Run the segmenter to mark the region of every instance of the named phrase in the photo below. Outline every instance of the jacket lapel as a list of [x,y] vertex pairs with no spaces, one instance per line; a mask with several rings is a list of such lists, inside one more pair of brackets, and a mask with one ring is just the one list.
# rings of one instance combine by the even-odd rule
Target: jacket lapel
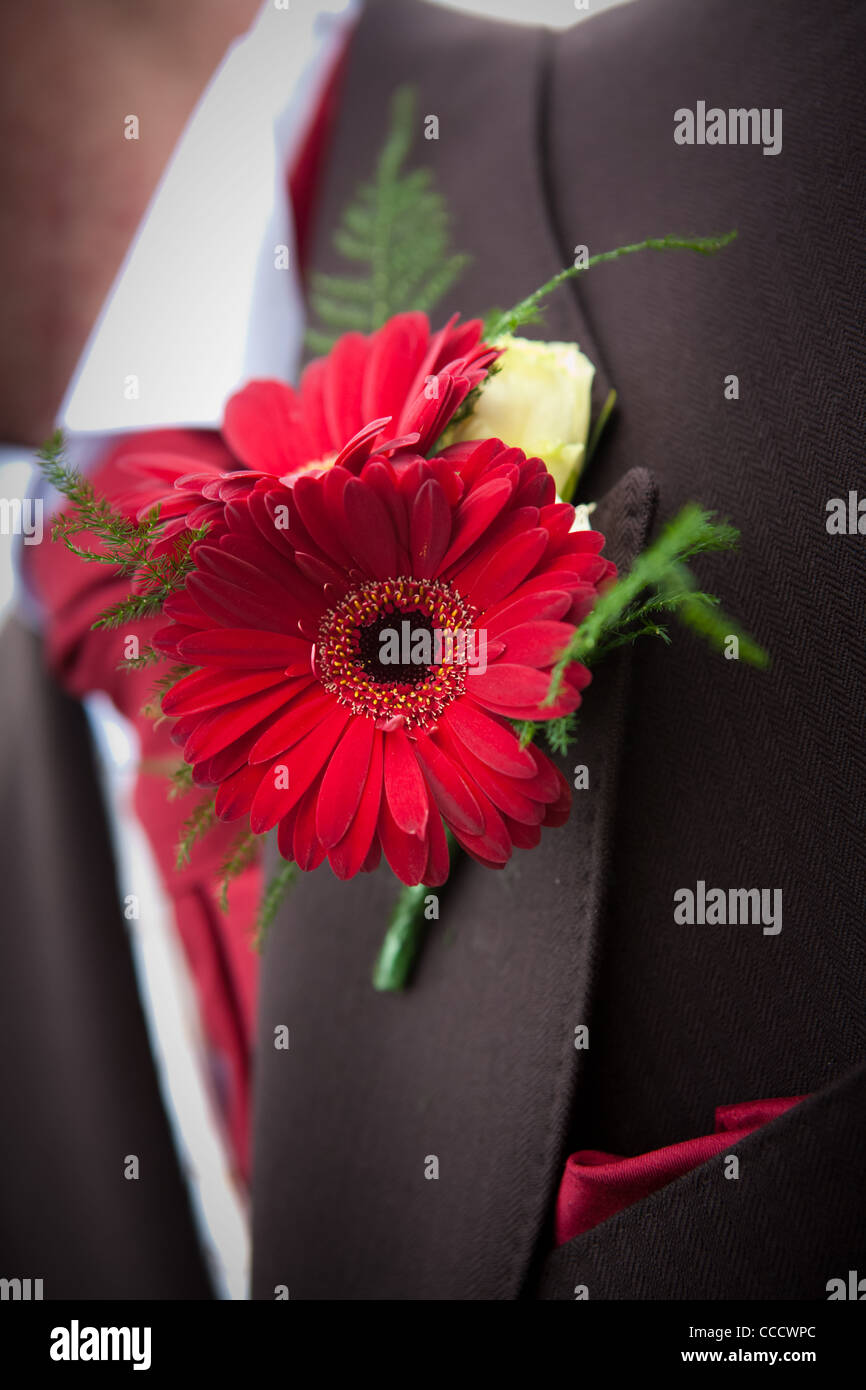
[[[269,1298],[278,1283],[300,1298],[515,1298],[522,1288],[555,1195],[583,1051],[575,1048],[575,1029],[587,1023],[609,858],[609,843],[627,694],[629,655],[625,651],[599,672],[585,699],[579,742],[569,762],[589,767],[589,789],[576,793],[567,827],[545,832],[538,849],[517,854],[500,874],[465,861],[440,894],[440,920],[432,924],[413,986],[398,997],[376,994],[369,975],[398,885],[387,870],[340,885],[326,869],[304,879],[274,925],[263,964],[256,1105],[255,1295]],[[631,472],[598,509],[611,553],[626,564],[645,539],[654,495],[648,474]],[[290,1050],[274,1049],[275,1028],[290,1028]]]
[[[413,986],[401,996],[378,995],[369,977],[398,885],[387,870],[340,885],[326,869],[304,879],[276,921],[263,962],[255,1133],[254,1293],[272,1299],[275,1285],[287,1285],[291,1298],[515,1298],[526,1282],[558,1181],[582,1052],[575,1048],[575,1029],[587,1023],[626,703],[629,657],[623,652],[598,673],[582,710],[580,741],[567,762],[589,767],[589,789],[577,792],[569,825],[545,833],[537,850],[517,853],[501,874],[465,861],[443,891]],[[441,138],[423,149],[455,214],[455,243],[476,253],[475,264],[444,310],[472,313],[517,299],[562,265],[537,168],[542,41],[536,32],[499,27],[402,2],[373,5],[356,33],[320,219],[320,245],[356,181],[370,167],[385,127],[388,96],[407,74],[420,82],[423,114],[439,114]],[[655,495],[650,475],[633,469],[601,505],[596,518],[612,557],[626,567],[646,539]],[[543,335],[588,342],[577,298],[560,293],[552,303]],[[290,1050],[274,1048],[275,1028],[290,1028]],[[527,61],[527,46],[535,44],[538,62]]]

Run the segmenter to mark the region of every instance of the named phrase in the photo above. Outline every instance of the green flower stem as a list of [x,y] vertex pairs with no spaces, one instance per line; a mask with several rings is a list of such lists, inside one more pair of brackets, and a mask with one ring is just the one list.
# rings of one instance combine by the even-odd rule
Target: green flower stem
[[402,889],[396,903],[373,971],[373,986],[379,991],[399,991],[405,988],[412,971],[424,937],[425,920],[423,916],[424,900],[428,891],[425,884]]
[[[403,888],[397,899],[374,967],[372,979],[375,990],[386,992],[399,992],[406,988],[418,959],[426,934],[428,923],[424,913],[426,896],[439,891],[424,884]],[[460,850],[452,834],[448,830],[447,835],[452,873]]]

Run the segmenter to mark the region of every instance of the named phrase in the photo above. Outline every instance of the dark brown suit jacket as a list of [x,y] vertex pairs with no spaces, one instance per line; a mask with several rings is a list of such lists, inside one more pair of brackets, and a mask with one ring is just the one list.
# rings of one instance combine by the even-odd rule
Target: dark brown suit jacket
[[[852,3],[637,0],[559,34],[494,25],[405,0],[368,6],[352,48],[319,219],[314,265],[337,269],[329,239],[338,213],[380,148],[392,88],[409,79],[420,86],[421,113],[439,116],[439,141],[418,141],[416,160],[432,165],[455,216],[455,241],[476,259],[441,311],[474,314],[513,301],[572,260],[577,243],[598,251],[655,234],[739,230],[739,241],[717,259],[652,254],[598,269],[551,301],[542,336],[578,341],[598,365],[598,397],[613,383],[621,396],[617,421],[582,484],[582,497],[605,499],[600,521],[615,559],[627,564],[654,515],[658,524],[693,497],[743,528],[742,555],[701,563],[701,576],[773,654],[767,675],[714,655],[684,632],[617,660],[589,689],[572,763],[589,765],[590,790],[577,792],[570,822],[496,874],[466,862],[447,889],[412,989],[398,998],[374,994],[369,972],[396,887],[387,870],[342,886],[323,870],[302,883],[276,923],[263,965],[255,1140],[255,1295],[319,1299],[572,1298],[579,1283],[595,1298],[826,1298],[825,1282],[854,1268],[866,1249],[866,1021],[864,1017],[863,690],[864,536],[828,536],[825,503],[864,482],[860,433],[865,384],[856,336],[863,312],[862,183],[855,160],[865,15]],[[567,1153],[581,1146],[632,1155],[710,1131],[717,1104],[805,1092],[813,1098],[739,1145],[740,1179],[726,1181],[722,1157],[551,1254],[552,1207]],[[783,152],[766,157],[758,146],[679,146],[673,139],[675,109],[707,106],[783,108]],[[674,892],[708,886],[783,889],[783,929],[675,924]],[[273,1049],[276,1025],[291,1028],[291,1051]],[[574,1049],[577,1025],[590,1025],[589,1050]],[[739,377],[739,400],[724,398],[728,375]],[[430,1155],[439,1158],[439,1179],[424,1178]]]
[[[825,503],[862,483],[863,174],[857,147],[864,21],[854,2],[638,0],[557,35],[484,23],[409,0],[370,0],[354,42],[318,223],[317,265],[332,266],[329,238],[337,213],[380,149],[392,88],[411,79],[440,123],[440,140],[418,143],[455,212],[455,240],[477,258],[441,314],[508,304],[572,259],[576,243],[597,251],[664,231],[708,233],[738,226],[740,240],[716,260],[652,255],[601,268],[551,301],[544,336],[578,340],[621,396],[618,416],[583,483],[617,560],[626,565],[648,532],[692,497],[731,516],[743,529],[742,557],[702,563],[701,576],[774,654],[768,675],[713,656],[688,634],[617,658],[592,684],[573,757],[591,770],[568,824],[496,875],[466,862],[446,891],[413,987],[402,997],[375,995],[368,979],[395,887],[385,872],[341,886],[322,871],[303,882],[273,928],[263,970],[256,1106],[254,1220],[256,1297],[270,1299],[279,1283],[296,1299],[567,1298],[582,1284],[593,1298],[826,1298],[826,1282],[862,1265],[866,1244],[866,1020],[864,1016],[863,696],[864,537],[827,535]],[[11,627],[2,635],[5,721],[0,740],[6,822],[0,848],[6,907],[0,943],[0,1094],[0,1275],[45,1279],[45,1296],[199,1297],[208,1290],[146,1046],[83,718],[43,677],[34,640]],[[717,1104],[805,1092],[812,1098],[739,1145],[740,1179],[728,1181],[716,1159],[552,1254],[552,1208],[566,1155],[580,1146],[634,1154],[709,1131]],[[784,109],[783,151],[675,145],[673,111],[697,103]],[[710,886],[782,888],[783,930],[676,925],[673,893],[702,879]],[[128,1151],[142,1154],[142,1182],[124,1183],[119,1162]],[[277,1024],[291,1028],[289,1052],[272,1047]],[[739,400],[725,400],[724,377],[739,376]],[[573,1047],[578,1025],[590,1026],[589,1050]],[[423,1176],[430,1155],[439,1158],[438,1180]]]
[[[0,937],[0,1278],[41,1280],[44,1299],[204,1299],[212,1295],[153,1066],[120,902],[131,886],[116,882],[111,846],[84,711],[48,678],[37,636],[11,621],[0,635],[3,722],[0,731],[2,929]],[[139,1157],[139,1179],[125,1179],[126,1156]]]

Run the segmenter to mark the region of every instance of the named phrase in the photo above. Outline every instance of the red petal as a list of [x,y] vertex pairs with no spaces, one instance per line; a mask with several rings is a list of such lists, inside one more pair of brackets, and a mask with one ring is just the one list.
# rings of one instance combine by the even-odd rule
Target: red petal
[[[350,716],[349,710],[341,706],[337,707],[279,761],[273,764],[263,777],[250,812],[251,829],[256,833],[267,831],[290,811],[325,765]],[[276,785],[276,770],[284,766],[288,775],[280,774],[281,782],[288,781],[288,787]]]
[[408,885],[413,885],[421,882],[427,860],[427,844],[426,837],[417,837],[404,833],[395,822],[386,797],[382,796],[378,824],[378,831],[383,851],[392,869],[399,879]]
[[230,706],[216,710],[203,718],[184,744],[184,756],[187,761],[200,761],[215,756],[266,718],[276,714],[287,705],[287,696],[293,693],[280,687],[275,690],[266,691]]
[[385,735],[384,773],[385,789],[389,805],[395,821],[402,830],[409,834],[423,836],[426,831],[429,813],[429,794],[412,745],[403,730],[399,728]]
[[541,837],[541,826],[522,824],[505,815],[503,819],[512,838],[513,843],[516,848],[527,849],[534,848],[539,844]]
[[325,856],[325,849],[318,837],[316,829],[316,818],[318,797],[322,779],[318,778],[305,793],[296,810],[292,837],[293,857],[300,869],[310,872],[321,864]]
[[384,736],[376,730],[371,750],[369,767],[357,812],[351,826],[341,842],[330,850],[329,862],[337,877],[344,880],[352,877],[361,870],[373,844],[382,796],[384,751]]
[[259,670],[241,675],[234,675],[221,670],[204,669],[184,677],[163,696],[162,709],[165,714],[175,716],[202,711],[229,705],[236,701],[282,683],[284,678],[280,670]]
[[386,414],[398,419],[404,407],[418,367],[424,356],[429,337],[429,324],[425,315],[418,311],[394,315],[373,335],[365,379],[362,406],[363,419],[372,419]]
[[447,881],[450,871],[450,855],[444,826],[437,812],[429,816],[427,840],[427,860],[423,876],[423,883],[432,887],[440,886]]
[[261,768],[252,768],[245,765],[223,783],[218,790],[215,802],[216,812],[220,820],[225,821],[235,820],[248,813],[263,774]]
[[[300,477],[294,487],[293,494],[301,520],[309,533],[311,538],[326,557],[344,569],[350,566],[350,557],[342,544],[325,500],[324,484],[318,479]],[[350,476],[343,471],[332,470],[328,477],[342,477],[346,483]]]
[[518,538],[512,538],[506,547],[495,551],[482,572],[475,577],[465,579],[460,572],[453,577],[454,586],[458,591],[467,595],[476,608],[485,609],[512,593],[532,570],[541,558],[547,546],[547,532],[540,528],[535,528],[525,532]]
[[326,366],[323,376],[323,401],[328,430],[333,441],[348,441],[356,434],[366,418],[362,410],[362,397],[364,374],[369,356],[369,342],[361,333],[351,332],[340,338],[326,360]]
[[301,376],[299,389],[300,403],[299,416],[304,426],[303,438],[297,447],[297,453],[304,456],[298,461],[308,463],[325,457],[344,441],[333,441],[328,428],[324,402],[324,390],[328,369],[327,358],[311,361],[305,368]]
[[512,596],[485,611],[477,621],[478,626],[486,627],[489,638],[499,634],[510,628],[531,621],[557,620],[565,616],[569,611],[572,601],[571,593],[556,590],[554,585],[549,591],[526,595],[516,599]]
[[485,763],[505,775],[522,779],[533,776],[536,770],[534,762],[527,750],[520,748],[519,740],[511,727],[503,720],[487,714],[471,702],[471,686],[468,697],[453,702],[446,711],[441,722],[453,732],[461,743]]
[[169,596],[163,606],[163,615],[182,624],[196,628],[219,626],[219,620],[212,620],[184,589]]
[[[498,809],[519,821],[534,824],[540,823],[545,813],[545,803],[533,797],[527,789],[533,785],[525,776],[518,779],[498,772],[477,757],[454,737],[443,722],[440,726],[438,735],[465,769],[472,780],[487,796]],[[525,751],[533,770],[533,778],[536,774],[536,765],[526,749]]]
[[570,785],[559,770],[555,769],[559,783],[559,794],[556,800],[548,805],[543,823],[544,825],[557,827],[563,825],[567,820],[570,812],[572,796]]
[[264,601],[238,585],[227,582],[214,574],[193,572],[186,581],[187,590],[206,614],[216,619],[217,623],[229,625],[243,625],[269,631],[292,633],[297,617],[289,603],[272,598]]
[[528,749],[536,764],[537,772],[536,777],[530,785],[530,794],[548,803],[554,802],[561,794],[561,784],[562,776],[548,757],[533,744]]
[[448,546],[451,533],[451,512],[442,487],[433,479],[428,479],[421,487],[415,497],[411,517],[411,553],[412,573],[415,577],[428,578],[435,574]]
[[370,849],[361,866],[360,872],[367,873],[373,872],[378,867],[381,860],[382,850],[381,843],[377,835],[372,842]]
[[374,489],[382,502],[388,508],[398,542],[398,549],[406,550],[409,544],[409,522],[406,502],[399,488],[395,488],[395,480],[393,470],[381,461],[373,460],[363,470],[363,482]]
[[[219,547],[203,543],[197,546],[195,552],[196,569],[203,573],[211,574],[253,595],[260,604],[275,601],[279,605],[282,600],[282,592],[292,597],[291,570],[287,564],[275,564],[271,550],[264,541],[232,534],[223,538]],[[274,588],[281,592],[274,595]]]
[[505,656],[508,663],[540,668],[553,666],[562,655],[574,635],[574,628],[564,623],[548,621],[525,623],[509,629],[500,634],[505,646]]
[[507,662],[501,662],[472,677],[471,693],[474,700],[485,707],[513,718],[552,719],[575,710],[580,703],[580,693],[565,681],[559,695],[553,703],[545,704],[551,681],[550,674]]
[[357,432],[341,449],[334,462],[334,467],[345,468],[355,475],[359,472],[369,457],[374,446],[374,442],[384,427],[390,424],[390,416],[370,422]]
[[369,766],[375,728],[373,720],[359,715],[351,719],[331,757],[322,782],[316,817],[317,834],[327,850],[341,841],[349,829],[360,802]]
[[449,577],[453,579],[459,576],[461,590],[465,593],[474,592],[474,587],[493,557],[508,550],[529,531],[538,527],[538,509],[529,507],[515,509],[510,507],[500,515],[488,529],[450,571]]
[[229,399],[225,409],[222,435],[234,454],[249,468],[277,475],[285,473],[296,452],[294,438],[297,431],[297,397],[290,386],[275,380],[255,380]]
[[270,761],[287,751],[321,721],[334,706],[334,697],[317,685],[308,689],[289,705],[285,712],[272,722],[251,748],[249,758],[251,763]]
[[359,479],[351,478],[346,485],[343,496],[344,516],[348,534],[344,531],[344,539],[350,547],[354,556],[367,573],[378,579],[396,578],[396,539],[389,513],[376,492]]
[[316,585],[344,586],[346,581],[345,573],[319,555],[311,555],[301,552],[296,552],[294,557],[296,565],[304,575]]
[[468,836],[454,827],[455,833],[461,844],[473,855],[492,865],[503,865],[510,857],[512,849],[512,842],[504,822],[496,808],[476,785],[476,795],[484,815],[484,830],[478,837]]
[[193,770],[197,784],[220,784],[239,769],[243,765],[249,762],[249,751],[269,721],[263,720],[217,753],[196,763]]
[[157,630],[152,639],[152,644],[157,651],[176,660],[179,660],[178,643],[196,630],[179,624],[173,624]]
[[445,819],[456,828],[471,836],[481,834],[484,827],[484,817],[469,785],[452,760],[426,734],[416,738],[417,754],[438,807]]
[[450,546],[435,573],[444,573],[460,558],[487,528],[507,503],[512,494],[512,486],[506,479],[500,479],[481,486],[459,507],[452,532],[453,538]]
[[178,651],[183,660],[195,665],[204,664],[217,665],[234,669],[257,669],[280,668],[300,673],[310,670],[311,644],[299,638],[247,628],[209,629],[183,638],[178,645]]
[[294,827],[298,812],[298,805],[296,805],[279,821],[277,836],[277,843],[280,855],[285,861],[294,862],[294,845],[293,841]]

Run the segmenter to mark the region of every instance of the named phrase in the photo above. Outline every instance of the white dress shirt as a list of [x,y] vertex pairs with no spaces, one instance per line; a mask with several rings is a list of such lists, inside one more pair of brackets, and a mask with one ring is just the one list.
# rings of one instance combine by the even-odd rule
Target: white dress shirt
[[[337,53],[359,8],[359,0],[327,0],[281,9],[268,0],[250,31],[233,44],[198,104],[174,152],[83,352],[58,416],[70,460],[86,471],[118,433],[184,426],[219,427],[227,397],[254,375],[293,379],[303,344],[304,318],[299,284],[294,268],[294,232],[286,178]],[[249,1278],[249,1240],[246,1193],[237,1186],[211,1091],[194,988],[147,838],[132,809],[138,754],[136,732],[99,693],[85,701],[99,759],[121,893],[138,897],[141,917],[127,923],[155,1066],[206,1257],[218,1297],[246,1298]],[[42,491],[24,450],[0,449],[4,496],[32,497]],[[18,594],[18,613],[38,625],[39,611],[29,594]],[[289,269],[275,269],[275,247],[287,246]],[[6,608],[11,607],[11,552],[6,569]]]

